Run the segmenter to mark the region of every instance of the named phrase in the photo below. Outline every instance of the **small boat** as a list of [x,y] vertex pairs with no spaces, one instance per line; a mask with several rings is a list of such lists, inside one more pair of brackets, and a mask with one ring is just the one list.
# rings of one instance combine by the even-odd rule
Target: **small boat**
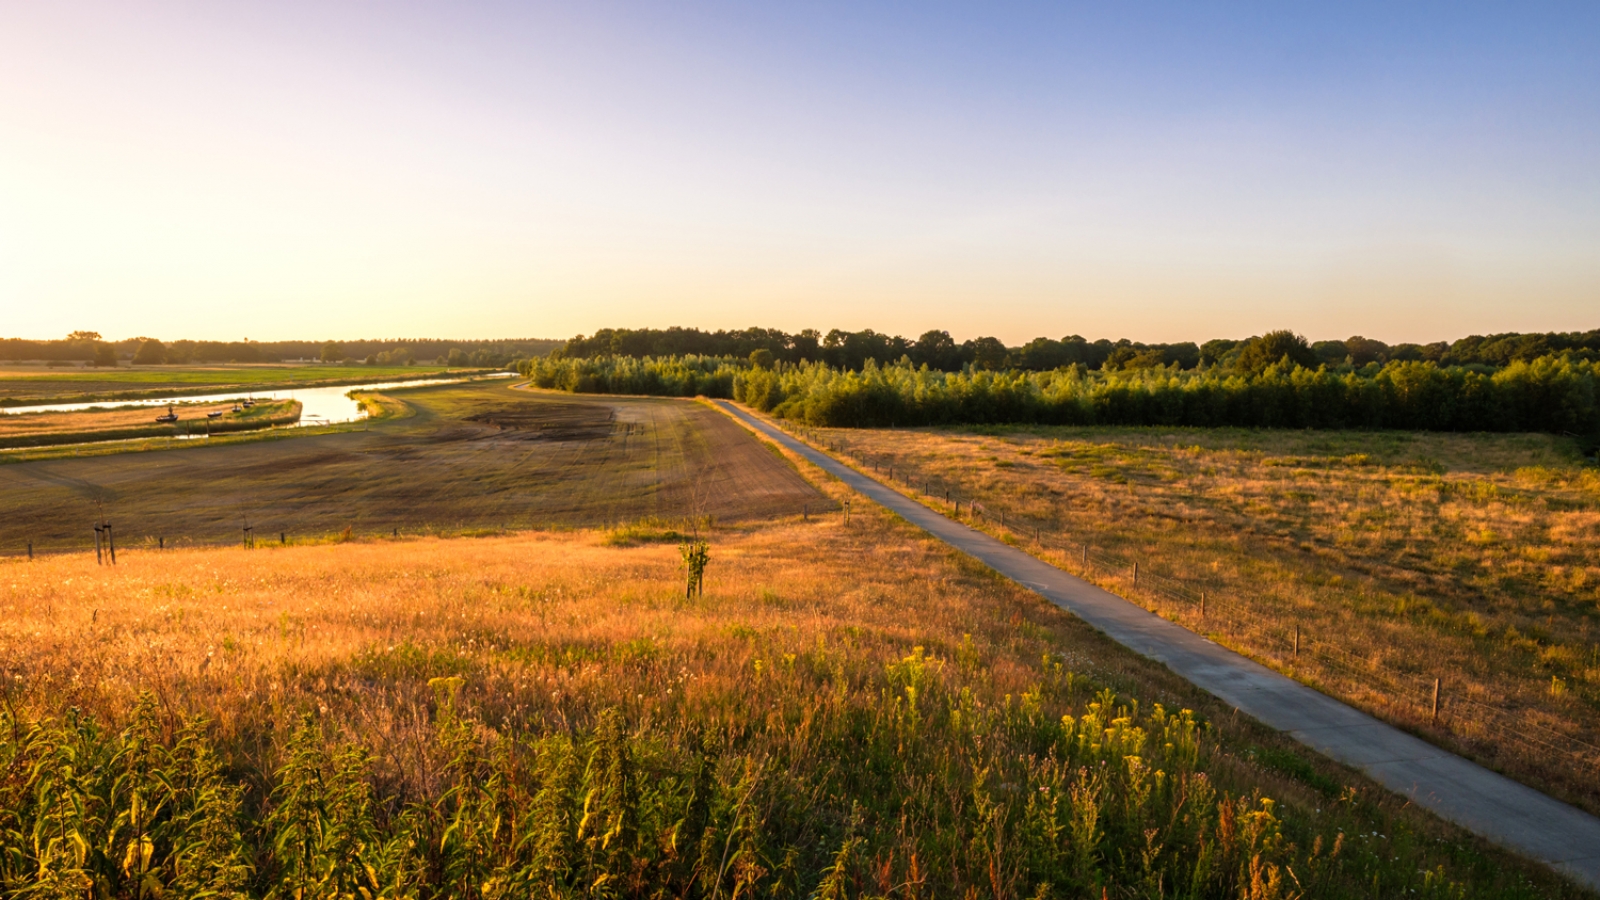
[[165,415],[156,416],[155,421],[158,423],[174,423],[178,421],[178,416],[169,404],[168,411]]
[[242,407],[238,404],[236,404],[231,411],[236,414],[242,412]]
[[221,410],[207,413],[207,419],[216,419],[221,417],[225,414]]

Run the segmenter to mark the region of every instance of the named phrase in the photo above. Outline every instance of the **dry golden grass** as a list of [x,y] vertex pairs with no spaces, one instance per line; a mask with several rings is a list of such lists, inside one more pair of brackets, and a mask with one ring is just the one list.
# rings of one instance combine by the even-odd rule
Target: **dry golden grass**
[[[293,730],[309,712],[335,736],[371,748],[382,797],[436,798],[449,782],[450,761],[438,757],[434,678],[464,677],[462,703],[499,735],[588,733],[606,710],[619,710],[637,734],[711,734],[731,750],[751,742],[798,755],[790,763],[806,771],[860,765],[824,739],[823,721],[886,701],[884,675],[925,651],[942,697],[1001,715],[1037,700],[1052,665],[1063,665],[1080,679],[1077,691],[1045,688],[1046,702],[1076,713],[1102,684],[1149,704],[1196,708],[1210,719],[1204,765],[1217,788],[1237,795],[1274,797],[1284,843],[1277,852],[1332,896],[1360,896],[1366,884],[1430,886],[1444,897],[1467,887],[1506,897],[1574,895],[1556,879],[1478,844],[1330,763],[1305,760],[1286,740],[1239,721],[1172,675],[1112,645],[1077,620],[859,503],[848,527],[837,515],[716,531],[706,596],[686,601],[677,546],[611,541],[607,532],[532,533],[493,539],[357,542],[251,551],[223,549],[128,553],[114,569],[81,554],[0,565],[0,659],[10,708],[38,716],[75,708],[105,723],[123,723],[143,692],[155,693],[167,717],[199,713],[231,767],[255,784],[281,762]],[[923,872],[908,890],[904,878],[919,871],[916,853],[897,855],[896,847],[946,839],[871,818],[877,857],[860,865],[893,897],[973,880],[982,870]],[[979,786],[907,783],[906,791],[989,791],[979,774]],[[1325,854],[1340,832],[1353,836],[1338,867]],[[826,687],[806,688],[820,665]],[[1107,866],[1119,858],[1106,837]]]
[[[847,443],[913,487],[978,500],[990,527],[1073,572],[1082,570],[1082,544],[1095,547],[1089,577],[1194,628],[1591,809],[1600,809],[1600,477],[1560,439],[1542,435],[1450,435],[1039,428],[956,433],[920,430],[821,432],[820,440]],[[1431,722],[1432,679],[1442,678],[1441,721]],[[1138,561],[1144,584],[1133,588],[1131,564]],[[1300,657],[1292,651],[1296,625],[1302,634]],[[1197,601],[1201,590],[1208,595],[1204,619]],[[1045,546],[1029,539],[1038,528]]]
[[[812,521],[715,532],[706,596],[686,602],[676,544],[612,540],[606,531],[530,533],[498,538],[353,542],[279,548],[123,552],[118,566],[96,566],[93,554],[68,554],[0,566],[0,649],[13,698],[25,705],[78,706],[115,720],[141,691],[151,690],[177,706],[205,710],[225,733],[243,735],[291,726],[300,709],[330,707],[366,734],[389,734],[403,746],[407,722],[388,718],[413,703],[426,707],[428,677],[471,672],[466,692],[475,704],[546,728],[612,705],[643,721],[724,702],[757,673],[756,659],[779,665],[784,653],[806,652],[821,641],[841,642],[888,661],[921,644],[949,656],[966,633],[981,635],[996,657],[995,688],[1018,695],[1028,687],[1032,664],[1047,647],[1040,620],[1071,630],[1070,621],[1023,592],[964,569],[933,545],[814,515]],[[644,680],[614,678],[617,664],[647,670]],[[379,672],[415,676],[383,679],[376,695],[372,675]]]

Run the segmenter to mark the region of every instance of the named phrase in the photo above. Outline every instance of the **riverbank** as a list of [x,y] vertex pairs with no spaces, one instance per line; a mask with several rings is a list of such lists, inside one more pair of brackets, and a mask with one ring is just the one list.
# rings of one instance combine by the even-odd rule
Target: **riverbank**
[[[377,382],[392,383],[418,381],[448,377],[470,378],[502,371],[497,369],[395,368],[338,367],[325,369],[310,367],[275,368],[243,367],[222,369],[168,370],[162,366],[136,369],[110,370],[85,373],[25,375],[21,377],[0,377],[0,410],[8,413],[23,409],[64,405],[147,401],[238,392],[241,396],[254,393],[361,385]],[[58,386],[53,393],[42,392],[49,385]],[[71,390],[72,385],[82,386],[82,390]]]
[[139,409],[65,413],[22,414],[0,418],[0,449],[28,448],[134,440],[144,438],[183,439],[293,425],[300,419],[303,407],[299,401],[289,400],[262,404],[236,411],[223,403],[181,408],[173,422],[153,422],[150,409]]

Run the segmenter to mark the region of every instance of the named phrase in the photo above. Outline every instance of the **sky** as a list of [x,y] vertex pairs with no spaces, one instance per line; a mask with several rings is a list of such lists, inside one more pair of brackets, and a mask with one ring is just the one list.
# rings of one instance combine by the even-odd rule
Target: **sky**
[[1039,335],[1200,341],[1290,327],[1314,340],[1353,336],[1424,342],[1486,332],[1600,329],[1600,3],[631,3],[75,0],[0,0],[0,336],[46,338],[85,328],[116,338],[568,337],[603,327],[808,328],[993,335],[1015,345]]

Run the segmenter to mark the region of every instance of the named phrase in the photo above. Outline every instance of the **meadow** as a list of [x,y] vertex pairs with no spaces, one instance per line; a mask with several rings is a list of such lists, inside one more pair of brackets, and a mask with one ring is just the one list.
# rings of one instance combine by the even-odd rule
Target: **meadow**
[[299,418],[300,405],[296,400],[259,403],[247,409],[236,410],[233,402],[181,404],[172,407],[180,421],[171,424],[155,422],[155,417],[167,413],[167,408],[94,409],[60,413],[24,413],[0,415],[0,448],[58,445],[92,441],[117,440],[176,435],[219,433],[291,424]]
[[[1307,432],[1222,429],[1000,428],[984,430],[825,430],[812,433],[817,441],[847,448],[868,468],[892,477],[948,511],[962,500],[961,517],[1190,627],[1434,740],[1590,810],[1600,809],[1600,478],[1568,439],[1536,434],[1462,435],[1415,432]],[[1434,716],[1434,679],[1442,698]]]
[[397,380],[435,376],[451,370],[438,366],[383,366],[228,364],[189,366],[141,366],[108,368],[52,367],[12,364],[0,366],[0,406],[35,405],[133,399],[151,396],[213,393],[237,388],[243,390],[265,390]]
[[486,381],[361,395],[383,415],[353,427],[276,430],[256,438],[159,442],[164,449],[115,453],[92,447],[0,455],[24,460],[0,465],[0,490],[7,514],[0,518],[0,554],[41,553],[94,547],[93,524],[110,520],[121,547],[243,542],[246,525],[258,541],[303,541],[343,534],[495,533],[529,527],[576,527],[662,516],[708,517],[730,521],[822,509],[826,501],[789,466],[722,414],[700,404],[658,399],[578,398],[516,389],[507,383]]
[[1244,897],[1587,897],[1548,871],[1497,851],[1219,706],[1166,671],[1116,647],[1073,618],[891,518],[857,504],[848,525],[839,512],[701,529],[712,551],[704,594],[686,598],[677,536],[689,523],[459,539],[364,540],[302,546],[129,552],[115,568],[82,553],[0,563],[0,677],[6,700],[0,719],[0,890],[17,896],[436,897]]

